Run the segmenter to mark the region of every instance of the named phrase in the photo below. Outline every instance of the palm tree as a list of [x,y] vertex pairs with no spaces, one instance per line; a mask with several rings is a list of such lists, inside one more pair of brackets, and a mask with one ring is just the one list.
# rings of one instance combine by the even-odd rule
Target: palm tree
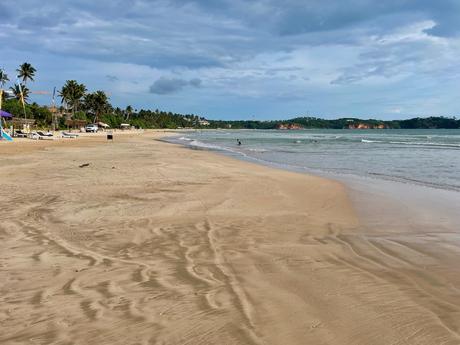
[[131,105],[128,105],[125,110],[125,120],[128,121],[133,111],[133,109]]
[[24,84],[25,86],[28,80],[34,81],[34,78],[36,70],[30,63],[28,63],[24,62],[17,70],[18,74],[18,78],[21,78]]
[[[21,97],[24,101],[26,104],[30,93],[29,89],[23,84],[14,84],[14,86],[12,87],[10,87],[10,89],[13,93],[15,98],[20,101],[21,101]],[[22,94],[21,96],[21,92],[22,90]]]
[[72,116],[74,116],[76,111],[77,111],[80,104],[82,98],[84,97],[87,90],[85,84],[80,84],[74,80],[67,80],[65,84],[59,92],[59,97],[61,97],[61,103],[65,103],[67,107],[72,108]]
[[3,87],[9,79],[7,75],[3,69],[0,69],[0,87],[2,87],[3,89]]
[[94,118],[94,122],[98,121],[100,116],[105,112],[107,112],[111,108],[108,97],[104,91],[98,91],[84,95],[84,103],[86,110],[93,113],[95,117]]

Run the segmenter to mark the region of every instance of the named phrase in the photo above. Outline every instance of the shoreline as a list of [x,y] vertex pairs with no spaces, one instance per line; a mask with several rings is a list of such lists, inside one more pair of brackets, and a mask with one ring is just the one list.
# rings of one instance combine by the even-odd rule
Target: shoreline
[[347,189],[353,206],[363,223],[374,231],[378,231],[386,226],[388,232],[390,227],[406,228],[415,228],[419,227],[419,231],[428,230],[439,231],[438,227],[446,231],[456,231],[456,225],[460,223],[460,215],[457,210],[460,205],[460,193],[458,189],[417,182],[382,178],[346,173],[337,173],[269,161],[246,155],[242,152],[204,146],[193,146],[186,142],[175,140],[174,136],[159,139],[166,142],[179,145],[192,150],[200,150],[242,161],[278,170],[288,171],[311,176],[315,176],[335,181],[344,185]]
[[[450,244],[454,234],[429,238],[398,233],[373,233],[359,222],[343,184],[325,178],[275,169],[208,152],[195,151],[154,140],[162,135],[149,132],[139,136],[127,136],[111,144],[102,145],[100,140],[82,141],[78,144],[50,145],[48,149],[0,156],[3,221],[0,225],[1,250],[0,267],[2,302],[0,309],[0,342],[10,345],[33,338],[45,343],[119,344],[132,343],[202,344],[207,343],[246,344],[376,344],[401,343],[413,344],[458,343],[457,298],[456,251]],[[79,169],[81,163],[91,164]]]
[[[436,136],[433,132],[431,136],[418,133],[400,133],[391,138],[372,137],[369,131],[359,131],[348,137],[348,131],[339,130],[335,133],[314,130],[301,132],[299,136],[293,135],[287,136],[281,131],[260,131],[254,130],[255,135],[244,135],[244,131],[236,130],[236,137],[249,140],[248,145],[239,146],[233,145],[228,140],[232,131],[213,131],[208,135],[195,135],[169,140],[187,146],[199,147],[276,168],[321,176],[338,180],[344,180],[348,177],[352,178],[356,176],[373,181],[393,181],[398,183],[429,187],[436,189],[460,192],[460,186],[452,173],[457,167],[455,163],[443,165],[441,159],[436,159],[434,163],[440,170],[427,170],[425,174],[419,174],[405,167],[403,163],[392,162],[392,159],[397,160],[396,152],[403,155],[410,148],[423,150],[417,153],[427,160],[434,159],[435,152],[434,148],[442,148],[446,150],[440,152],[439,157],[443,157],[446,162],[453,160],[457,157],[444,155],[457,151],[459,144],[451,143],[440,143],[445,140],[437,138],[438,142],[423,142],[418,137],[430,138]],[[344,148],[345,143],[351,145],[352,153],[345,153],[348,160],[336,155],[337,151],[331,150],[331,145],[337,148],[338,152]],[[416,169],[414,157],[408,157],[407,166]],[[282,139],[281,147],[273,146],[277,139]],[[382,162],[375,157],[384,157],[390,149],[390,154]],[[356,166],[348,163],[355,158],[358,160]],[[308,159],[307,152],[319,160]],[[293,157],[298,153],[302,160],[297,160]],[[286,154],[285,160],[280,154]],[[323,139],[328,144],[322,145]],[[309,149],[304,145],[311,144]],[[323,159],[328,163],[320,163]],[[270,141],[264,142],[268,137]],[[395,151],[391,152],[395,146]],[[439,178],[434,178],[439,174]],[[338,159],[337,163],[333,161]]]

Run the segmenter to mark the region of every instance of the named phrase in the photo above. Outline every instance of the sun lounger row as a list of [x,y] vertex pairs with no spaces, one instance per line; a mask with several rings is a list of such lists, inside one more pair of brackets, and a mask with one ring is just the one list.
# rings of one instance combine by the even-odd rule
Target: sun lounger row
[[14,136],[17,137],[21,137],[26,138],[28,137],[28,133],[26,133],[20,130],[16,130],[14,133]]
[[[55,138],[53,134],[49,132],[37,131],[32,132],[30,133],[26,133],[20,130],[15,130],[15,135],[16,137],[29,138],[36,140],[52,140]],[[61,133],[61,137],[64,138],[77,138],[78,134],[66,132],[64,131],[62,132]]]
[[30,133],[30,138],[37,140],[53,140],[54,138],[52,133],[45,133],[41,131],[38,131]]
[[73,133],[65,132],[61,132],[62,139],[63,138],[76,138],[80,135]]

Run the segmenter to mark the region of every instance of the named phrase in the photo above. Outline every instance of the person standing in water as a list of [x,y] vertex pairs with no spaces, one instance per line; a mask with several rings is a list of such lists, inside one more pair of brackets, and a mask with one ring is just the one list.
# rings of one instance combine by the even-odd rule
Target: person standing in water
[[237,139],[237,142],[238,146],[241,146],[242,144],[240,140],[241,139]]

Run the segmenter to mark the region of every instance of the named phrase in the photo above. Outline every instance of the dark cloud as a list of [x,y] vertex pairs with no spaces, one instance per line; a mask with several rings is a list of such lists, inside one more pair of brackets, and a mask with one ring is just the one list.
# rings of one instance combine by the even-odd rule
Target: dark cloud
[[187,84],[186,80],[180,79],[167,79],[162,77],[156,81],[151,85],[149,90],[151,94],[152,93],[162,95],[170,94],[175,93],[183,89]]
[[2,31],[10,37],[0,41],[25,51],[47,50],[55,54],[106,61],[135,63],[161,68],[183,67],[194,69],[209,67],[227,67],[263,52],[289,51],[300,45],[356,44],[369,35],[381,35],[413,20],[432,20],[437,24],[426,32],[432,35],[448,37],[460,34],[460,1],[456,0],[384,0],[331,0],[326,3],[322,0],[263,0],[257,1],[235,0],[168,0],[153,2],[145,0],[111,1],[67,0],[50,2],[44,5],[38,0],[25,0],[25,5],[18,9],[14,2],[6,2],[0,5],[0,18],[6,19],[10,26]]
[[154,94],[163,95],[172,94],[181,91],[184,87],[189,86],[197,88],[200,87],[202,82],[201,79],[195,78],[188,81],[183,79],[175,78],[170,79],[162,77],[154,82],[150,87],[149,91]]
[[189,82],[190,85],[199,88],[197,87],[201,87],[202,81],[202,80],[198,78],[194,78],[193,80],[192,78]]
[[119,80],[119,78],[117,76],[113,75],[106,75],[106,79],[111,82],[114,82]]
[[[322,0],[269,0],[257,1],[235,0],[231,1],[223,0],[210,1],[206,0],[171,0],[173,4],[185,7],[189,5],[197,6],[204,12],[213,13],[214,15],[235,18],[244,23],[249,27],[261,28],[283,36],[296,35],[340,30],[346,28],[357,26],[363,23],[378,20],[383,17],[391,17],[395,24],[400,24],[404,22],[404,17],[409,17],[415,15],[434,20],[438,23],[438,27],[432,30],[433,34],[459,33],[460,5],[459,0],[444,0],[440,1],[426,0],[387,0],[383,1],[369,0],[330,0],[326,2]],[[380,29],[385,30],[384,26]]]

